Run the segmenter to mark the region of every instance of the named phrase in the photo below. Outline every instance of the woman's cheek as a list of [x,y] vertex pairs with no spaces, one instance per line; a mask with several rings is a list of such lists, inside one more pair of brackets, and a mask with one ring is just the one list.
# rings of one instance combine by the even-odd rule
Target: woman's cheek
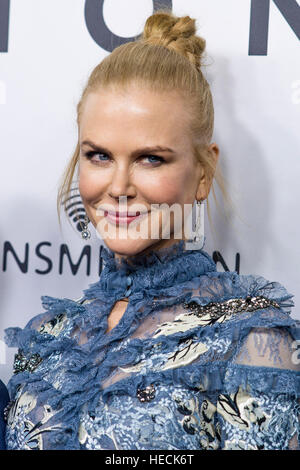
[[102,194],[103,190],[104,183],[103,178],[99,178],[99,175],[95,175],[95,174],[88,171],[84,171],[83,168],[79,173],[79,190],[81,195],[86,199],[92,200],[97,198]]
[[79,180],[79,191],[81,195],[81,197],[85,199],[89,197],[91,191],[91,187],[88,183],[88,180],[81,174],[80,173]]
[[[154,200],[159,203],[164,203],[171,204],[175,202],[181,203],[183,196],[183,189],[185,185],[183,181],[177,176],[172,177],[172,175],[167,176],[162,176],[158,178],[154,181],[152,185],[151,190],[149,190],[149,195],[153,195],[149,198]],[[146,185],[143,187],[146,188]]]

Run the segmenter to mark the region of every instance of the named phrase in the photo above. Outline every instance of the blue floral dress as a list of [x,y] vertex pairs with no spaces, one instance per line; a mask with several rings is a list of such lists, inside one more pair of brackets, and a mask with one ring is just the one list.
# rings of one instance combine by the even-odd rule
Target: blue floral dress
[[[11,399],[7,411],[6,443],[8,449],[139,449],[154,450],[191,449],[299,449],[299,429],[300,355],[297,348],[300,343],[300,322],[290,316],[292,297],[281,284],[253,275],[240,275],[235,272],[218,272],[212,259],[204,250],[186,250],[182,240],[175,244],[147,254],[136,255],[129,260],[117,260],[107,247],[102,252],[104,267],[98,281],[87,288],[79,300],[41,296],[44,312],[31,319],[24,329],[6,328],[6,341],[9,346],[18,348],[14,363],[14,373],[8,384]],[[128,296],[129,304],[119,323],[108,332],[108,316],[116,301]]]

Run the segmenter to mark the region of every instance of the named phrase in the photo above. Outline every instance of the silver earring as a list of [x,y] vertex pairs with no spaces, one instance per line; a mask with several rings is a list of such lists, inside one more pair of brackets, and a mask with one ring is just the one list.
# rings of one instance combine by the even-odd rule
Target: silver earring
[[195,222],[192,231],[191,238],[185,241],[185,246],[187,250],[199,250],[203,248],[204,244],[204,201],[198,201],[197,199],[196,205],[196,209]]
[[88,224],[90,221],[87,215],[85,215],[84,221],[81,233],[82,239],[86,240],[90,238],[91,236],[91,234],[88,228]]

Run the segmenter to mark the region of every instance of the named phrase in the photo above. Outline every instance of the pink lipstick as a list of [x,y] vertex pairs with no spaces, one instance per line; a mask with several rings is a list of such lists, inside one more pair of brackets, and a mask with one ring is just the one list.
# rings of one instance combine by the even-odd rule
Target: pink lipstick
[[142,218],[143,216],[147,214],[147,212],[141,213],[139,211],[133,212],[121,212],[115,211],[115,212],[104,210],[104,215],[108,220],[114,224],[119,225],[126,225],[130,224],[134,220]]

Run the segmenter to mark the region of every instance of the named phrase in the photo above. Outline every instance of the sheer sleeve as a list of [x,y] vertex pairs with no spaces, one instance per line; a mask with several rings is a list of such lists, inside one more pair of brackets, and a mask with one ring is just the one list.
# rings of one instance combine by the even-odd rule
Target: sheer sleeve
[[251,329],[239,348],[233,360],[226,373],[229,383],[236,383],[240,382],[239,386],[231,386],[231,393],[219,394],[217,404],[218,417],[220,425],[222,446],[224,450],[238,449],[291,450],[299,450],[299,411],[300,407],[299,396],[299,379],[300,363],[296,348],[298,343],[285,327],[256,328]]

